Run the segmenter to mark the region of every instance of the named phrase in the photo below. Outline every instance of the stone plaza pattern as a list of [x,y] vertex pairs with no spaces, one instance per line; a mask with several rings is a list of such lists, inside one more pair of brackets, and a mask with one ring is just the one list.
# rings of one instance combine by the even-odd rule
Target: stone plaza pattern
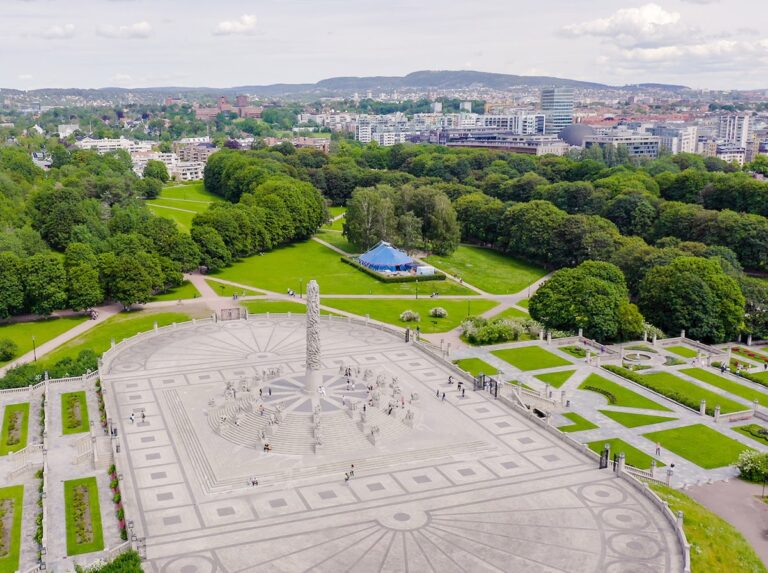
[[[102,367],[102,378],[112,406],[121,447],[116,459],[122,473],[128,514],[139,537],[146,537],[146,571],[157,573],[208,573],[324,571],[500,572],[677,572],[683,569],[681,546],[668,520],[638,489],[564,444],[482,392],[467,387],[465,397],[447,382],[451,369],[440,360],[387,332],[337,318],[323,317],[319,323],[323,395],[308,396],[304,389],[307,326],[304,316],[251,316],[248,320],[186,325],[143,337],[113,353]],[[366,402],[373,380],[382,380],[376,406]],[[129,422],[130,413],[145,413],[144,421]],[[323,436],[317,446],[318,418]],[[344,480],[354,463],[354,478]]]

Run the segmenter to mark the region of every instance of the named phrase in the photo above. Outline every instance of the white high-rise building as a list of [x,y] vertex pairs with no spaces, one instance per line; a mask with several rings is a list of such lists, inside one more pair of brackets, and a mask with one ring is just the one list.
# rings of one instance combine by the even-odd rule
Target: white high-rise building
[[546,88],[541,90],[541,108],[546,117],[545,133],[556,135],[564,128],[573,123],[574,97],[574,93],[572,88]]
[[750,116],[743,114],[732,114],[719,117],[719,121],[718,138],[726,142],[734,144],[740,147],[746,148],[749,142],[750,120]]

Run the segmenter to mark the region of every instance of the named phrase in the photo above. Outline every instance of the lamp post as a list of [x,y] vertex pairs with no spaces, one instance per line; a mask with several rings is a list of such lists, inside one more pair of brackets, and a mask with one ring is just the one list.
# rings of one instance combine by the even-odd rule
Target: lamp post
[[35,363],[37,359],[36,354],[36,339],[35,335],[32,335],[33,349],[33,354]]
[[417,278],[415,282],[416,284],[416,299],[420,298],[419,297],[419,282]]
[[471,300],[467,300],[467,315],[468,317],[471,316]]
[[303,298],[303,278],[302,278],[300,279],[299,280],[299,284],[300,288],[299,290],[300,294],[300,298]]

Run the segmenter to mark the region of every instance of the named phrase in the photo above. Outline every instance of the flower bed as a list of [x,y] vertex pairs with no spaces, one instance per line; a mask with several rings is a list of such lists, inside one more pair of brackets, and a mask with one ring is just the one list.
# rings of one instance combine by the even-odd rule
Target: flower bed
[[104,548],[103,536],[97,484],[95,477],[64,481],[67,543],[67,555],[75,555],[99,551]]
[[742,347],[735,346],[731,348],[732,353],[749,359],[760,363],[764,364],[768,363],[768,356]]
[[89,431],[89,423],[87,405],[85,391],[63,393],[61,399],[63,434],[69,434],[80,433]]
[[100,380],[97,380],[95,384],[96,390],[97,400],[99,411],[99,417],[100,423],[103,429],[105,434],[108,434],[108,424],[104,400],[103,395],[103,391]]
[[19,566],[22,518],[23,496],[23,486],[19,485],[8,487],[0,488],[0,571],[17,571]]
[[121,540],[127,540],[128,538],[126,526],[125,514],[123,506],[118,476],[116,471],[116,467],[113,463],[109,468],[108,472],[110,477],[110,485],[113,496],[112,499],[115,506],[115,513],[120,531]]
[[6,406],[3,418],[2,437],[0,440],[0,456],[25,448],[27,441],[29,410],[29,403],[22,403],[20,404],[11,404]]

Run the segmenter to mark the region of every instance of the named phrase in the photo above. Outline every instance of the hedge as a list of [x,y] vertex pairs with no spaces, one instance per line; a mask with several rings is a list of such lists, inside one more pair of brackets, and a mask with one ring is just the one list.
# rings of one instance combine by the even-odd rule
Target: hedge
[[341,257],[341,261],[367,274],[384,283],[399,283],[416,282],[439,281],[446,280],[446,274],[437,271],[432,275],[418,275],[396,276],[388,276],[377,272],[361,264],[356,260],[350,257]]
[[592,386],[584,386],[579,389],[581,389],[597,393],[602,395],[606,397],[610,405],[616,404],[617,400],[615,395],[609,391],[604,389]]

